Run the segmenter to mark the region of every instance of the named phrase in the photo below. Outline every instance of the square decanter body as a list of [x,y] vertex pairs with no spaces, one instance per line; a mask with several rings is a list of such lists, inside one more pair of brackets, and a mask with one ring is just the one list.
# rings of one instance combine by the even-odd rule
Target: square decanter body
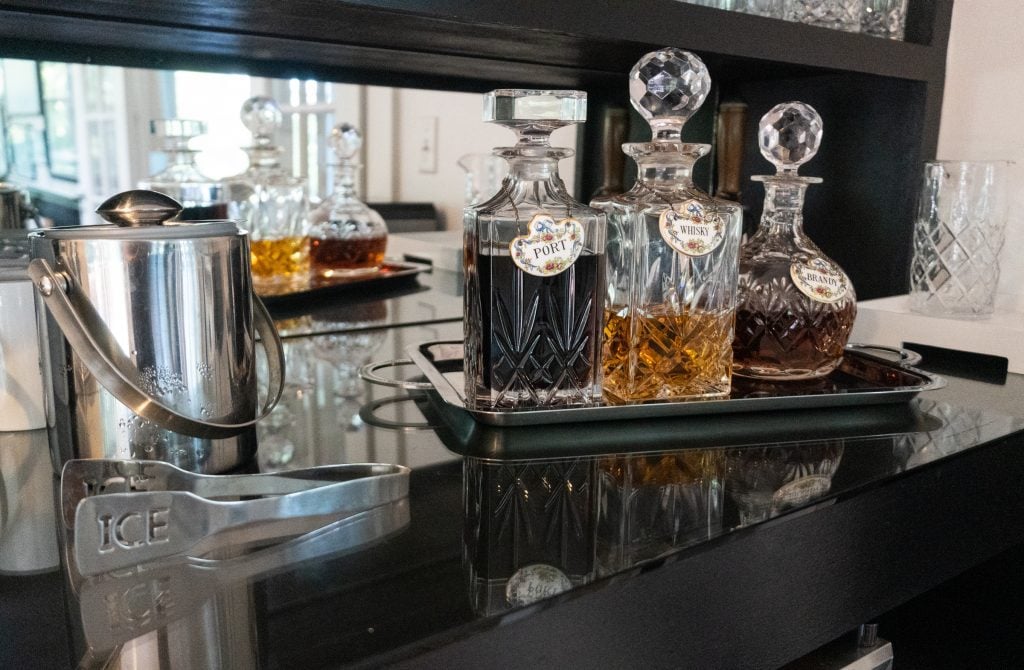
[[694,187],[688,178],[676,182],[664,169],[644,170],[641,165],[641,175],[658,173],[668,179],[640,179],[628,193],[591,203],[606,212],[609,220],[608,261],[608,283],[604,314],[603,368],[605,400],[612,402],[634,402],[659,399],[680,400],[725,397],[730,391],[733,333],[736,302],[737,261],[742,221],[740,205],[714,198]]
[[[509,179],[498,196],[478,207],[467,208],[465,218],[465,299],[466,403],[474,409],[492,411],[593,405],[601,399],[600,353],[601,313],[605,284],[605,216],[553,191],[550,181],[526,182]],[[549,245],[566,245],[574,232],[561,222],[573,221],[582,239],[582,250],[572,263],[558,272],[543,276],[523,270],[513,257],[515,240],[538,238],[543,251],[544,238],[550,237]]]

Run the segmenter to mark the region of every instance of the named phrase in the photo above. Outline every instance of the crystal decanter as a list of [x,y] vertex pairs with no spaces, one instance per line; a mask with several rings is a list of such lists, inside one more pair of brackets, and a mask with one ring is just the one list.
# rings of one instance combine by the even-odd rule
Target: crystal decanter
[[683,143],[679,137],[684,124],[703,102],[710,88],[710,76],[701,59],[686,51],[668,48],[645,55],[630,72],[630,94],[633,106],[651,124],[652,142],[624,144],[623,149],[638,165],[638,179],[630,191],[617,196],[595,199],[590,205],[608,214],[608,279],[604,318],[603,366],[605,399],[612,402],[723,397],[730,392],[733,329],[737,282],[737,260],[742,222],[740,205],[711,197],[692,183],[693,163],[709,152],[709,145]]
[[558,406],[589,406],[601,400],[600,369],[601,306],[604,287],[605,216],[572,199],[557,172],[558,161],[574,154],[571,150],[550,147],[549,136],[555,129],[586,120],[586,94],[580,91],[496,90],[485,96],[484,120],[508,127],[518,133],[517,146],[496,149],[494,154],[508,160],[510,171],[497,195],[465,211],[465,370],[467,406],[480,410],[520,410]]
[[811,106],[798,102],[776,105],[760,120],[759,141],[762,155],[776,166],[777,174],[752,177],[765,183],[765,203],[758,230],[743,247],[740,258],[739,302],[734,343],[734,374],[776,381],[812,379],[826,375],[839,365],[856,315],[855,292],[845,272],[810,240],[803,231],[803,203],[807,185],[821,182],[820,178],[799,176],[796,170],[816,154],[822,137],[822,119]]
[[274,143],[274,135],[282,125],[282,114],[276,102],[269,98],[257,96],[244,101],[240,114],[242,122],[253,133],[252,145],[246,149],[250,163],[246,171],[227,180],[230,218],[244,221],[249,230],[253,280],[257,290],[264,294],[285,292],[308,286],[309,272],[308,205],[305,180],[293,176],[280,162],[282,149]]
[[357,128],[345,122],[332,128],[330,142],[339,160],[336,167],[333,192],[311,213],[310,246],[310,269],[315,278],[327,278],[362,275],[378,271],[383,263],[387,241],[387,228],[382,216],[359,199],[356,189],[356,179],[359,166],[356,157],[362,145],[362,138]]
[[167,161],[166,168],[138,184],[140,189],[157,191],[166,194],[181,203],[182,209],[175,220],[208,220],[229,218],[222,184],[202,174],[195,163],[195,156],[199,152],[189,147],[191,140],[206,133],[206,124],[201,121],[181,119],[157,119],[149,121],[151,135],[158,138]]

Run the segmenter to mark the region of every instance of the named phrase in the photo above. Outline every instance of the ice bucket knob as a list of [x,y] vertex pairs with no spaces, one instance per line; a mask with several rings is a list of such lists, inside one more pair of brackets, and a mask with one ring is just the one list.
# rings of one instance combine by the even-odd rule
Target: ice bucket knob
[[137,189],[123,192],[110,197],[97,208],[96,212],[107,221],[123,227],[134,227],[148,225],[162,225],[167,221],[177,216],[184,207],[174,199],[162,193],[155,191]]

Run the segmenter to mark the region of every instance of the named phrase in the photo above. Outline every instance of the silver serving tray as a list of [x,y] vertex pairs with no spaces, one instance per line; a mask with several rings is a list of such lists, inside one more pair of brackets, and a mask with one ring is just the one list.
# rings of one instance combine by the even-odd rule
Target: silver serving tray
[[914,352],[871,345],[848,345],[840,368],[824,378],[808,382],[767,383],[734,378],[732,395],[725,399],[682,401],[649,401],[631,404],[510,411],[484,411],[466,408],[463,375],[464,354],[462,341],[431,341],[409,347],[406,351],[445,403],[468,413],[478,422],[495,426],[518,426],[690,416],[704,416],[734,413],[836,407],[848,407],[907,402],[920,392],[946,386],[942,378],[912,367],[920,359]]

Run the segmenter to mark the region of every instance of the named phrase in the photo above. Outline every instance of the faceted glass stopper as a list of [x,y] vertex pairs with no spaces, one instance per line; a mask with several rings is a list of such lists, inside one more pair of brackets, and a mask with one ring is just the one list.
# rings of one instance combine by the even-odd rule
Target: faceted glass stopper
[[348,162],[356,156],[362,145],[362,138],[360,133],[356,127],[348,123],[342,123],[335,126],[332,130],[330,136],[330,142],[337,156],[344,162]]
[[777,105],[761,118],[759,133],[759,144],[762,155],[775,166],[779,174],[795,174],[799,166],[808,161],[816,155],[823,135],[822,119],[813,107],[801,102],[789,102]]
[[500,89],[485,94],[483,120],[518,130],[523,135],[546,135],[560,127],[585,121],[587,95],[584,91],[564,90]]
[[703,61],[692,53],[676,48],[665,48],[645,55],[636,64],[629,74],[629,90],[632,105],[650,125],[655,139],[677,139],[684,124],[703,103],[710,89],[710,76]]
[[254,140],[257,145],[266,145],[272,143],[274,134],[283,123],[283,115],[277,103],[271,97],[257,96],[248,99],[243,103],[240,114],[241,119],[246,128],[252,132]]

